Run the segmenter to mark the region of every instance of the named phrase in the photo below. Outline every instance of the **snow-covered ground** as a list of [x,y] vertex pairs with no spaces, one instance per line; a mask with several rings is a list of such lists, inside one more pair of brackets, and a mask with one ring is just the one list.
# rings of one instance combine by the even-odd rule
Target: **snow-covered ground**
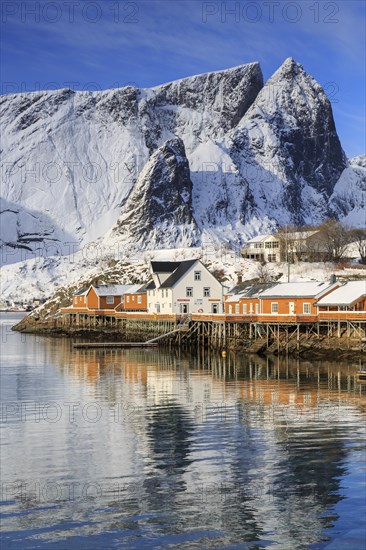
[[[175,261],[199,257],[211,271],[223,271],[223,283],[230,288],[236,284],[239,275],[245,281],[265,275],[286,282],[288,278],[288,265],[284,263],[268,263],[262,270],[259,263],[253,260],[246,259],[224,246],[210,243],[196,248],[163,249],[139,252],[124,250],[119,259],[109,251],[87,247],[71,256],[33,259],[2,267],[0,300],[27,302],[36,299],[50,298],[60,288],[71,285],[77,287],[95,277],[102,277],[106,273],[117,283],[121,284],[144,282],[149,278],[148,265],[151,260],[166,260]],[[329,263],[312,263],[303,262],[290,265],[290,281],[327,281],[333,273],[341,277],[366,277],[366,266],[354,263],[347,267],[339,266]]]

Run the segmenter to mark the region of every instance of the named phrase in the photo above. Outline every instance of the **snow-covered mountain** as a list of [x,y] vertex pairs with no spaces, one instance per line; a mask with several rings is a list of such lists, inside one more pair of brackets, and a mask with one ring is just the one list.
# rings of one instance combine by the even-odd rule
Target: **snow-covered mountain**
[[350,159],[348,167],[342,172],[341,176],[337,182],[330,200],[330,205],[333,211],[350,226],[357,226],[366,227],[366,154]]
[[[365,225],[365,158],[347,161],[336,132],[330,103],[321,87],[297,62],[289,57],[264,85],[260,64],[255,63],[187,78],[150,89],[128,87],[100,92],[78,92],[63,90],[8,95],[0,98],[2,129],[1,153],[2,197],[0,220],[2,227],[2,263],[13,263],[32,256],[57,256],[58,260],[40,261],[35,269],[44,272],[57,261],[59,278],[63,269],[68,270],[69,259],[60,260],[60,256],[81,249],[76,264],[85,267],[95,261],[83,252],[85,245],[98,246],[108,257],[116,247],[125,251],[128,247],[153,248],[198,246],[210,242],[240,245],[250,236],[287,223],[318,223],[331,213],[357,226]],[[25,273],[30,264],[17,266],[13,273]]]
[[106,236],[105,241],[111,244],[115,241],[138,246],[142,249],[149,243],[150,248],[173,248],[178,245],[184,247],[194,246],[199,240],[199,234],[192,210],[192,183],[190,177],[189,163],[186,155],[183,141],[179,137],[168,141],[154,152],[146,164],[128,198],[122,206],[122,213],[116,224]]
[[[196,150],[199,144],[222,138],[226,132],[235,126],[252,103],[264,83],[259,64],[254,63],[223,71],[196,76],[149,89],[138,89],[130,87],[99,92],[78,92],[63,90],[9,95],[1,97],[0,110],[2,125],[2,195],[6,200],[32,212],[40,220],[38,233],[40,238],[46,237],[42,221],[44,215],[53,220],[54,234],[69,233],[74,243],[84,244],[105,234],[118,219],[121,206],[134,186],[141,171],[153,153],[168,140],[178,136],[183,140],[188,156]],[[10,235],[17,235],[14,227]]]

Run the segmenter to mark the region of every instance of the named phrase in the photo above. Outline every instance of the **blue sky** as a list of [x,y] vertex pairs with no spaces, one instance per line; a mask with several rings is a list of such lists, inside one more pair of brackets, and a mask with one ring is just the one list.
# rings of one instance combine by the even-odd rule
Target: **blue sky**
[[259,61],[266,80],[288,56],[292,56],[323,86],[331,99],[337,128],[342,144],[349,157],[365,153],[365,2],[361,0],[323,1],[308,0],[288,1],[274,0],[207,2],[195,0],[148,0],[144,1],[90,0],[2,0],[1,77],[2,93],[48,88],[103,89],[130,84],[146,87],[194,74],[221,69],[253,61]]

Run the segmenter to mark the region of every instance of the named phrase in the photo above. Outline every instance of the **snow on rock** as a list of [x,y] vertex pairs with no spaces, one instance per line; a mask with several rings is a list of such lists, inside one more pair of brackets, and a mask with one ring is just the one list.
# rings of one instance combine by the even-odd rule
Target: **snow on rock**
[[334,191],[330,199],[330,205],[335,214],[348,224],[355,227],[366,228],[366,155],[363,155],[350,159],[349,165],[343,172],[334,189]]
[[103,240],[113,246],[113,242],[120,241],[127,244],[135,244],[143,249],[146,244],[150,248],[164,248],[178,246],[192,246],[198,241],[198,233],[192,210],[192,183],[190,179],[190,172],[183,142],[179,137],[168,141],[154,152],[142,171],[134,188],[122,207],[122,213],[116,224]]
[[254,208],[265,214],[270,213],[279,224],[290,223],[318,223],[327,215],[329,197],[347,162],[336,132],[330,103],[320,85],[306,73],[300,64],[289,57],[267,82],[230,137],[229,143],[231,155],[248,185],[246,200],[242,205],[243,216],[246,221]]
[[[133,188],[142,169],[155,150],[168,140],[178,136],[183,140],[188,156],[202,142],[222,136],[237,123],[252,103],[264,83],[258,62],[226,70],[187,78],[150,89],[137,89],[131,86],[100,92],[75,92],[71,90],[46,91],[3,96],[0,100],[0,114],[2,122],[2,192],[5,199],[26,209],[46,213],[56,226],[71,234],[74,242],[84,244],[104,235],[118,219],[121,205]],[[42,234],[41,224],[38,232]]]
[[[129,263],[136,247],[138,253],[162,247],[217,246],[224,244],[237,250],[251,236],[272,231],[285,223],[318,223],[331,213],[359,227],[365,223],[365,162],[363,158],[353,159],[348,165],[336,132],[330,103],[320,85],[291,58],[286,60],[264,86],[260,65],[255,63],[186,78],[149,89],[138,89],[132,86],[100,92],[75,92],[69,89],[9,95],[0,97],[0,114],[2,122],[2,175],[4,246],[3,263],[13,264],[4,269],[3,296],[33,296],[49,294],[53,287],[101,267],[107,258],[123,256]],[[85,247],[100,249],[98,267],[93,256],[85,257]],[[26,259],[33,254],[37,256],[34,260]],[[58,247],[56,256],[51,246]]]

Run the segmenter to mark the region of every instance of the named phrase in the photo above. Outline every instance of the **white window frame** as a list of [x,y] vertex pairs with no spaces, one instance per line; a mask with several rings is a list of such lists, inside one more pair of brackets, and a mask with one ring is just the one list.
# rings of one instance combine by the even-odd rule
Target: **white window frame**
[[143,296],[139,295],[137,297],[137,302],[138,304],[142,304],[142,297]]
[[186,287],[186,297],[193,297],[193,287]]
[[130,301],[130,296],[126,296],[126,302],[129,303]]
[[210,297],[210,287],[204,287],[203,290],[203,297]]
[[271,314],[278,314],[278,310],[279,310],[278,306],[278,302],[271,302]]
[[[311,314],[311,303],[303,303],[303,314]],[[305,311],[305,309],[308,309],[308,311]]]
[[197,281],[201,281],[201,271],[194,271],[194,280]]
[[247,305],[245,302],[243,305],[243,314],[247,314]]
[[106,298],[106,304],[111,305],[115,304],[114,303],[114,296],[107,295]]

